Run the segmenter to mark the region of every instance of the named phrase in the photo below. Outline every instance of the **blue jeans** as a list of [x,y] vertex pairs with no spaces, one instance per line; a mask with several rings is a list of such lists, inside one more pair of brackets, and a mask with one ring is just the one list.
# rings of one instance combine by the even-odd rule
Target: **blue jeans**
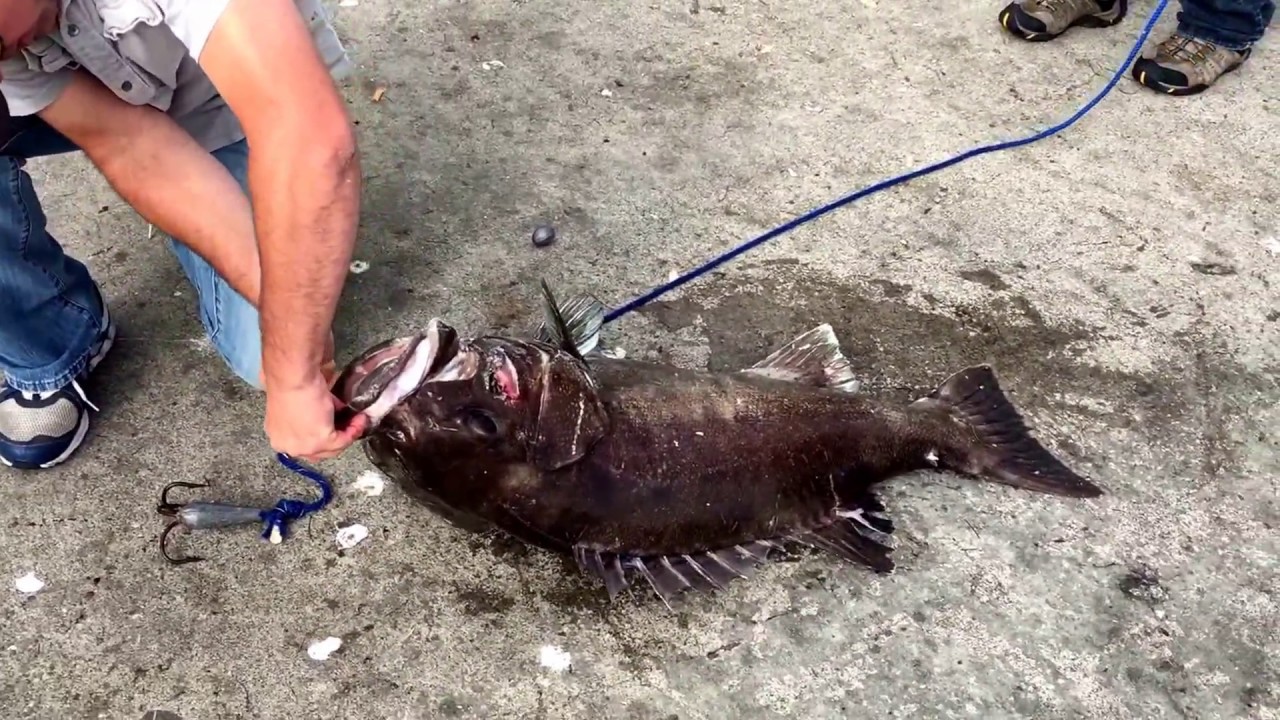
[[[24,166],[29,158],[79,151],[78,147],[37,117],[13,118],[20,128],[0,150],[0,175],[5,181],[0,189],[0,367],[12,387],[28,392],[50,392],[66,385],[84,369],[93,345],[104,329],[104,299],[85,265],[68,255],[46,228],[46,217]],[[169,239],[168,244],[196,292],[201,321],[215,348],[234,373],[254,387],[260,388],[261,345],[257,310],[225,281],[207,262],[186,246]],[[243,140],[211,153],[247,191],[248,147]]]
[[1178,32],[1196,39],[1211,42],[1221,47],[1236,50],[1243,50],[1261,39],[1270,23],[1275,10],[1275,0],[1181,0],[1181,11],[1178,15]]

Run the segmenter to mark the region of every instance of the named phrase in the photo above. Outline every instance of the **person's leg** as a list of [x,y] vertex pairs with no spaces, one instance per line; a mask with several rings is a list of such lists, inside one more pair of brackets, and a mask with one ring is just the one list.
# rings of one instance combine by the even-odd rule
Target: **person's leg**
[[999,20],[1003,29],[1021,39],[1036,42],[1050,41],[1073,27],[1106,28],[1117,24],[1126,16],[1128,0],[1014,0],[999,13]]
[[1176,31],[1144,54],[1133,66],[1131,74],[1142,85],[1166,94],[1189,95],[1204,91],[1224,75],[1239,68],[1251,54],[1253,46],[1262,37],[1275,12],[1275,0],[1182,0]]
[[[197,293],[200,318],[212,343],[232,372],[254,388],[260,389],[261,345],[258,312],[252,304],[229,285],[210,264],[187,246],[169,237],[169,247],[178,260]],[[246,142],[242,140],[212,152],[247,193],[248,146]]]
[[1275,12],[1275,3],[1271,0],[1182,0],[1178,19],[1178,32],[1192,38],[1235,50],[1244,50],[1250,48],[1262,38]]
[[14,118],[22,127],[0,151],[0,302],[0,459],[1,463],[23,469],[49,467],[67,459],[79,448],[89,427],[89,404],[79,384],[108,353],[116,333],[104,300],[84,264],[68,256],[47,229],[44,212],[24,163],[28,158],[77,151],[76,146],[37,118]]

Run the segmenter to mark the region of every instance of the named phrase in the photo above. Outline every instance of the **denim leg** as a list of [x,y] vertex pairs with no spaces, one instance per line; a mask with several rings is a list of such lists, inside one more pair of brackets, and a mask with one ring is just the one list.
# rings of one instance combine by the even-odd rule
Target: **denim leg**
[[84,369],[93,346],[103,331],[105,309],[102,297],[86,266],[67,254],[46,228],[46,216],[25,165],[28,158],[77,151],[76,147],[46,124],[27,118],[14,118],[25,127],[0,149],[0,368],[10,386],[22,391],[47,393],[67,385]]
[[1275,0],[1181,0],[1181,11],[1178,15],[1178,32],[1196,39],[1213,43],[1221,47],[1238,51],[1249,47],[1262,38],[1275,12]]
[[[197,293],[200,318],[213,345],[233,372],[252,387],[262,389],[259,377],[262,351],[258,313],[255,307],[227,283],[209,263],[188,247],[170,237],[168,244]],[[242,140],[214,151],[213,156],[231,173],[247,194],[248,145]]]

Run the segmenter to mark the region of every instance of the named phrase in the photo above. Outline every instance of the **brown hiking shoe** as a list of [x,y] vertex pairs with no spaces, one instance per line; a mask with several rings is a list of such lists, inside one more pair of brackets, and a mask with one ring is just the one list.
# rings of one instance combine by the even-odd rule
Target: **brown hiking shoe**
[[1236,50],[1222,48],[1214,44],[1176,33],[1154,47],[1154,55],[1150,50],[1133,65],[1131,72],[1133,78],[1146,87],[1171,95],[1190,95],[1202,92],[1224,75],[1239,68],[1250,55],[1252,49]]
[[1112,26],[1120,22],[1127,13],[1127,0],[1015,0],[1001,11],[999,18],[1002,27],[1011,34],[1024,40],[1041,42],[1054,39],[1073,27],[1103,28]]

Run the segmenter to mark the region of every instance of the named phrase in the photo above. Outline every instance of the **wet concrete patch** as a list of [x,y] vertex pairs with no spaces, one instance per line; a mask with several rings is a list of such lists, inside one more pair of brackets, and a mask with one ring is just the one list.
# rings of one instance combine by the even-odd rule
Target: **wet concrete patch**
[[[709,370],[745,368],[818,323],[830,323],[855,370],[866,382],[866,391],[907,402],[932,390],[945,377],[966,366],[987,362],[995,368],[1003,388],[1033,424],[1037,414],[1068,413],[1105,426],[1129,430],[1155,444],[1200,447],[1207,479],[1232,471],[1238,460],[1238,442],[1223,432],[1222,414],[1241,397],[1259,397],[1270,387],[1268,377],[1237,364],[1229,353],[1213,351],[1214,337],[1187,333],[1178,352],[1163,357],[1156,373],[1131,373],[1100,367],[1083,358],[1098,336],[1114,330],[1076,322],[1051,325],[1027,298],[1009,292],[1006,284],[990,271],[964,271],[1001,293],[966,304],[944,304],[926,291],[871,278],[864,282],[844,282],[825,275],[819,269],[787,263],[741,264],[738,274],[687,286],[680,298],[656,301],[638,311],[672,333],[695,327],[709,342]],[[1106,457],[1081,458],[1069,437],[1055,436],[1069,454],[1097,468],[1105,465]]]

